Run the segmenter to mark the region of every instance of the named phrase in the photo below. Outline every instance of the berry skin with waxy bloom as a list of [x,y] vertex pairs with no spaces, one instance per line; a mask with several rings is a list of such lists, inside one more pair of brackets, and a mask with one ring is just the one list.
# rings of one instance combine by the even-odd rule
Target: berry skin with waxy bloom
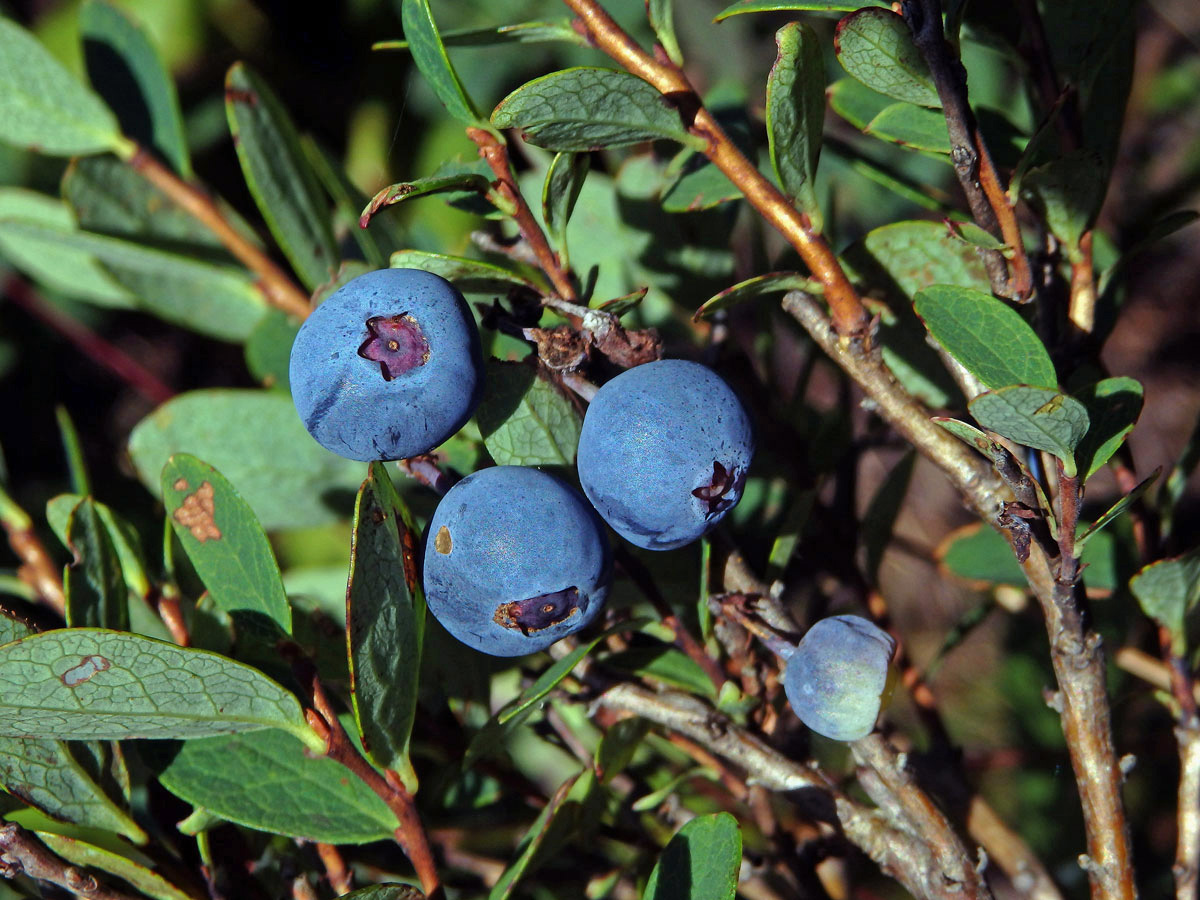
[[308,431],[319,443],[338,455],[362,461],[401,459],[429,452],[455,433],[472,414],[481,397],[483,365],[478,329],[462,296],[451,283],[437,275],[414,269],[385,269],[366,273],[345,284],[315,309],[301,327],[292,348],[289,371],[294,404]]
[[527,467],[507,466],[482,469],[459,482],[444,495],[428,525],[424,561],[423,583],[429,610],[448,631],[466,645],[493,656],[520,656],[538,651],[590,624],[600,612],[608,592],[611,575],[610,552],[603,526],[585,499],[577,491],[548,474]]
[[583,490],[606,522],[625,539],[645,549],[666,550],[689,544],[714,527],[740,499],[755,447],[750,419],[736,394],[716,373],[701,364],[678,360],[662,360],[630,368],[601,387],[588,407],[579,442],[577,464]]
[[850,741],[864,737],[871,732],[890,687],[890,662],[895,649],[895,640],[871,622],[859,616],[841,615],[821,619],[804,636],[787,660],[784,678],[785,695],[794,712],[811,730],[835,740]]

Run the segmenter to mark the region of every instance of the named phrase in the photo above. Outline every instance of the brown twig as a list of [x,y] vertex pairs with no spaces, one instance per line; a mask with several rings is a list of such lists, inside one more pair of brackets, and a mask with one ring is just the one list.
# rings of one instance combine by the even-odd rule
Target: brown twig
[[1081,236],[1078,257],[1071,260],[1071,277],[1068,316],[1071,322],[1082,334],[1091,334],[1095,325],[1095,307],[1097,298],[1092,249],[1092,231]]
[[233,227],[208,194],[198,186],[184,181],[146,150],[139,147],[128,161],[129,165],[165,194],[178,206],[213,232],[225,248],[257,277],[257,285],[267,303],[302,320],[311,312],[309,299],[290,277],[261,250]]
[[994,861],[1008,876],[1020,895],[1031,900],[1063,900],[1062,894],[1039,859],[1033,854],[1028,844],[1004,822],[981,796],[975,795],[971,799],[968,807],[966,825],[968,833],[983,846],[990,860]]
[[[954,893],[961,898],[991,898],[992,894],[981,874],[972,863],[967,849],[949,821],[928,795],[916,782],[907,766],[904,754],[899,753],[877,731],[850,743],[851,751],[860,768],[858,781],[879,806],[898,818],[892,824],[921,836],[928,844],[933,864],[927,872],[928,883],[924,895],[936,896],[943,892]],[[874,777],[865,777],[864,766]]]
[[656,693],[626,682],[606,691],[598,700],[603,707],[636,715],[693,739],[747,773],[747,783],[761,785],[773,791],[792,792],[792,799],[812,821],[830,823],[835,818],[846,838],[866,853],[885,873],[897,879],[916,897],[962,900],[965,895],[950,885],[937,885],[937,877],[930,877],[933,861],[930,849],[921,836],[895,827],[880,814],[844,794],[821,769],[790,760],[695,696],[672,692]]
[[330,885],[338,896],[349,893],[353,888],[353,874],[336,846],[318,842],[315,846],[326,872]]
[[902,0],[903,13],[913,35],[914,42],[929,68],[943,107],[950,139],[952,163],[974,219],[979,226],[994,234],[998,231],[1013,253],[1010,278],[1003,256],[997,251],[980,251],[995,293],[1025,301],[1032,293],[1032,275],[1013,208],[1009,202],[1000,176],[992,160],[967,99],[965,70],[954,56],[943,34],[941,0]]
[[[1065,571],[1035,540],[1020,565],[1043,611],[1051,644],[1051,657],[1059,689],[1054,702],[1061,718],[1082,803],[1088,842],[1087,868],[1095,898],[1130,900],[1134,895],[1132,860],[1120,790],[1123,778],[1113,744],[1110,709],[1106,690],[1104,656],[1099,635],[1087,627],[1074,577],[1075,562]],[[799,291],[787,294],[783,306],[874,402],[877,412],[943,471],[978,515],[1012,541],[1012,535],[1000,527],[998,516],[1003,502],[1011,496],[995,472],[963,444],[930,421],[928,412],[897,384],[875,353],[853,343],[842,347],[813,298]],[[1073,532],[1073,525],[1059,525],[1062,531]]]
[[2,292],[28,313],[44,323],[61,335],[86,357],[99,366],[111,373],[153,405],[159,405],[174,397],[174,391],[155,374],[127,353],[101,336],[78,320],[64,314],[49,304],[23,279],[14,276],[7,279]]
[[413,865],[423,889],[429,900],[442,897],[441,886],[431,846],[412,797],[399,778],[389,771],[383,776],[362,756],[344,730],[316,674],[312,672],[305,680],[311,691],[313,708],[306,711],[308,722],[326,741],[327,755],[347,768],[385,802],[400,823],[393,836]]
[[555,289],[562,298],[569,301],[575,300],[577,295],[568,275],[561,266],[558,258],[549,244],[517,184],[510,163],[506,147],[494,134],[484,129],[468,127],[465,132],[479,148],[480,155],[492,170],[497,180],[493,188],[514,207],[513,217],[524,239],[534,253],[539,265]]
[[32,521],[26,512],[22,509],[0,487],[0,526],[4,529],[10,546],[21,562],[18,572],[19,578],[28,585],[39,599],[61,616],[65,616],[65,598],[60,574],[61,570],[52,559],[41,540],[34,531]]
[[631,73],[651,84],[678,109],[689,132],[705,140],[704,155],[741,190],[746,199],[797,251],[815,277],[824,285],[824,293],[837,332],[844,337],[860,337],[865,335],[870,318],[831,248],[806,215],[795,207],[740,151],[701,102],[695,90],[681,69],[665,58],[659,58],[645,51],[608,14],[596,0],[563,0],[576,15],[581,28],[595,45]]
[[58,885],[76,896],[93,900],[136,900],[136,895],[117,890],[101,882],[87,870],[71,865],[54,854],[27,831],[15,824],[0,825],[0,876],[12,878],[23,873],[33,879]]

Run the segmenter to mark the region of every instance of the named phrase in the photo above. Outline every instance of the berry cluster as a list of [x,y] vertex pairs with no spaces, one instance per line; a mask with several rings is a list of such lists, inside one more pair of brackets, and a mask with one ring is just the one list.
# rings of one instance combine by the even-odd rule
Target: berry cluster
[[[444,495],[427,528],[423,582],[429,609],[452,635],[475,649],[497,656],[517,656],[541,650],[590,624],[601,611],[611,580],[611,554],[601,519],[629,543],[654,551],[683,547],[712,529],[740,500],[755,446],[751,423],[741,401],[718,375],[698,363],[664,359],[627,370],[602,386],[589,405],[579,439],[577,466],[583,493],[538,470],[516,466],[491,467],[467,476]],[[356,277],[324,301],[303,324],[291,352],[290,375],[296,409],[314,439],[336,454],[359,460],[393,460],[430,452],[458,430],[474,412],[482,394],[483,366],[479,337],[463,296],[446,279],[420,270],[387,269]],[[892,649],[890,638],[863,620],[834,616],[811,630],[789,660],[784,683],[791,706],[812,729],[839,739],[868,733],[878,712]]]

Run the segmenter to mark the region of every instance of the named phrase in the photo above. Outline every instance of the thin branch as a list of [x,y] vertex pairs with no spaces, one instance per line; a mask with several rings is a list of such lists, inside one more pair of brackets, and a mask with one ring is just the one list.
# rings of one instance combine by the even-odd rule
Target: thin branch
[[261,250],[233,227],[208,194],[199,187],[184,181],[143,148],[138,148],[128,161],[129,165],[170,198],[177,206],[210,229],[218,238],[226,249],[258,278],[257,285],[268,304],[303,320],[311,312],[309,299],[290,277]]
[[1176,730],[1176,737],[1179,749],[1181,769],[1178,789],[1177,808],[1177,849],[1173,871],[1175,878],[1177,900],[1196,900],[1198,886],[1200,882],[1200,732],[1194,720],[1190,726],[1180,725]]
[[88,871],[70,864],[54,854],[29,832],[15,824],[0,825],[0,876],[10,878],[24,874],[36,880],[58,885],[76,896],[93,900],[137,900],[136,895],[123,892],[104,884]]
[[34,592],[39,599],[61,616],[65,616],[65,598],[60,574],[61,569],[54,561],[33,529],[32,521],[26,512],[0,487],[0,526],[4,529],[10,546],[22,563],[17,574]]
[[[1088,841],[1087,869],[1095,900],[1131,900],[1135,895],[1130,842],[1121,797],[1122,775],[1113,744],[1110,709],[1106,690],[1104,657],[1100,636],[1086,626],[1074,560],[1064,568],[1035,540],[1020,565],[1043,611],[1051,646],[1051,658],[1059,688],[1055,698],[1081,798]],[[783,305],[836,363],[860,386],[882,416],[943,471],[978,515],[1012,541],[1013,535],[999,526],[998,513],[1009,495],[995,472],[963,444],[930,421],[928,412],[897,384],[876,354],[854,343],[842,347],[813,298],[798,291],[786,294]],[[1073,526],[1062,525],[1059,530],[1073,532]]]
[[515,211],[513,217],[523,237],[535,256],[539,265],[558,293],[564,300],[573,301],[577,295],[568,275],[561,266],[558,258],[550,246],[516,182],[506,148],[494,134],[483,129],[468,127],[465,133],[478,145],[480,155],[492,170],[497,180],[495,187],[499,194],[513,205]]
[[1022,301],[1029,299],[1032,291],[1032,275],[1013,208],[1006,195],[1004,185],[988,151],[967,99],[966,73],[960,61],[953,56],[944,36],[940,0],[902,0],[903,13],[913,35],[914,42],[929,68],[940,98],[949,132],[952,162],[976,224],[993,234],[998,231],[1013,253],[1010,278],[1003,258],[998,251],[980,251],[995,292],[1001,296],[1010,296]]
[[797,251],[815,277],[824,285],[824,292],[837,332],[844,337],[861,337],[866,333],[870,318],[831,248],[806,215],[797,209],[740,151],[701,102],[697,93],[680,68],[643,50],[608,14],[596,0],[563,0],[578,17],[579,26],[596,46],[630,72],[651,84],[670,102],[678,108],[690,133],[706,140],[705,156],[741,190],[746,199]]
[[969,834],[983,846],[989,856],[1008,876],[1019,893],[1030,900],[1063,900],[1062,894],[1039,859],[1034,855],[1025,840],[1005,824],[988,803],[978,794],[971,798],[967,813],[966,827]]
[[325,869],[330,885],[338,896],[348,893],[353,890],[353,874],[336,846],[318,842],[315,847]]
[[360,753],[344,730],[314,670],[309,673],[304,681],[311,691],[313,708],[306,711],[308,722],[326,741],[327,755],[347,768],[388,805],[400,823],[393,836],[411,862],[429,900],[442,897],[441,886],[431,846],[411,795],[400,780],[390,770],[383,776]]
[[921,836],[896,828],[878,811],[869,808],[847,796],[818,767],[792,761],[694,696],[673,692],[655,693],[627,682],[609,689],[597,701],[602,706],[636,715],[697,741],[747,773],[747,783],[760,785],[779,792],[794,792],[792,799],[812,821],[839,825],[846,838],[866,853],[888,875],[895,878],[916,897],[963,900],[958,885],[937,884],[938,878],[930,876],[934,865],[929,848]]
[[1088,231],[1080,238],[1079,258],[1071,260],[1071,278],[1068,317],[1080,332],[1091,335],[1095,325],[1095,309],[1097,294],[1092,251],[1092,232]]

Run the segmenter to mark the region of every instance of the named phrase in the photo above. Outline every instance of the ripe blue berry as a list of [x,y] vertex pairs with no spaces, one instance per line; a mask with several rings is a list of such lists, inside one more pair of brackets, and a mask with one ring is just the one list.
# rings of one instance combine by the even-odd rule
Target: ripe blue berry
[[338,455],[363,461],[401,459],[428,452],[456,432],[471,415],[481,395],[483,363],[478,332],[462,295],[441,276],[414,269],[386,269],[367,273],[348,282],[317,307],[303,324],[292,347],[289,371],[294,404],[308,431],[319,443]]
[[784,686],[789,704],[798,717],[813,731],[835,740],[848,741],[866,736],[873,728],[889,685],[889,665],[896,642],[885,632],[866,619],[850,614],[821,619],[806,633],[786,663]]
[[424,559],[424,587],[429,610],[452,635],[475,649],[496,656],[518,656],[538,651],[586,626],[599,614],[607,594],[611,575],[609,549],[602,525],[581,494],[552,476],[531,468],[507,466],[480,470],[459,482],[444,496],[429,522]]
[[579,441],[577,462],[582,488],[605,521],[629,542],[646,549],[667,550],[690,543],[714,527],[739,500],[754,451],[754,441],[749,417],[736,395],[720,377],[706,367],[689,361],[667,360],[640,365],[619,375],[600,388],[588,408]]

